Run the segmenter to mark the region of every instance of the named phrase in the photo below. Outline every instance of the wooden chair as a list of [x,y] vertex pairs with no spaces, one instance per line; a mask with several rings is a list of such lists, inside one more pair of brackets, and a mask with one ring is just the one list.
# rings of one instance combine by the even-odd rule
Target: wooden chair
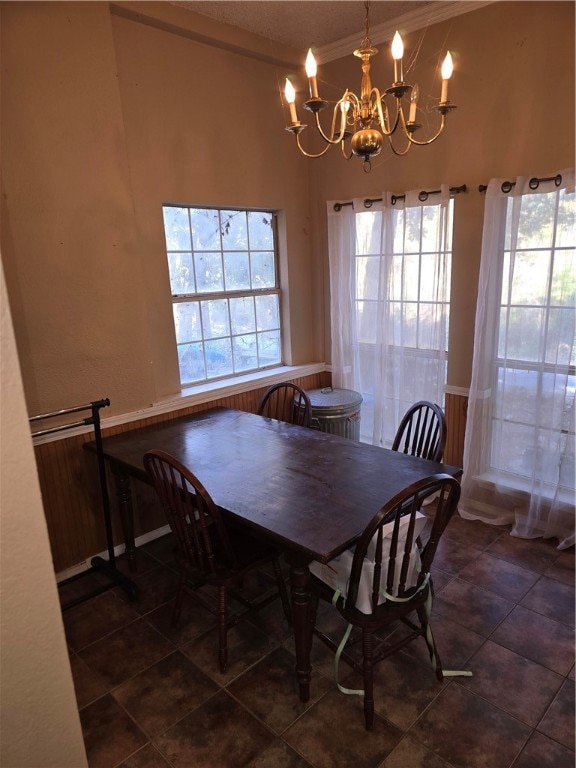
[[392,450],[400,451],[404,453],[438,462],[442,460],[447,434],[446,420],[442,409],[439,405],[426,401],[418,401],[405,414],[399,426],[392,446]]
[[[368,730],[372,730],[374,718],[373,665],[420,637],[425,639],[438,681],[443,679],[443,670],[429,624],[432,594],[431,567],[441,535],[456,509],[460,493],[459,483],[448,474],[437,474],[411,485],[393,499],[378,512],[364,530],[353,551],[348,551],[325,566],[315,563],[311,564],[312,621],[314,634],[334,651],[342,653],[340,658],[363,675],[364,690],[354,692],[364,696],[365,725]],[[358,639],[339,651],[339,643],[316,626],[318,599],[332,603],[351,628],[357,628]],[[425,518],[420,511],[423,500],[433,494],[438,494],[436,513],[432,522],[424,528]],[[393,641],[376,636],[394,622],[402,622],[407,628]],[[352,654],[358,644],[361,651]],[[426,538],[423,544],[419,537]]]
[[310,400],[306,392],[297,385],[289,382],[283,382],[270,387],[262,398],[257,410],[257,414],[289,423],[309,427],[312,415],[312,408]]
[[[217,616],[218,622],[220,672],[225,673],[227,666],[227,631],[240,621],[251,616],[280,596],[286,617],[290,622],[290,608],[286,586],[281,572],[278,552],[272,547],[251,536],[243,529],[226,520],[206,489],[191,471],[171,455],[161,450],[151,450],[144,455],[144,466],[158,496],[177,544],[180,578],[172,618],[173,623],[177,623],[181,613],[183,598],[185,593]],[[251,572],[271,564],[276,578],[276,588],[249,600],[239,592],[243,579]],[[228,602],[231,596],[244,607],[239,614],[229,615]],[[200,588],[207,585],[217,588],[217,601],[212,601]]]

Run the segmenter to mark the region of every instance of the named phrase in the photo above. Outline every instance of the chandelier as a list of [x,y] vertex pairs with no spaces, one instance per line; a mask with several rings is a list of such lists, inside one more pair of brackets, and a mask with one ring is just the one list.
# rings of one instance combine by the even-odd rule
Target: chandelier
[[[390,48],[394,65],[394,82],[382,94],[378,88],[372,86],[370,75],[370,60],[378,51],[371,43],[369,32],[369,10],[370,0],[365,0],[365,35],[354,55],[361,59],[362,75],[360,96],[347,89],[333,108],[330,133],[325,132],[320,121],[320,113],[330,104],[319,96],[317,78],[317,64],[310,49],[306,61],[306,73],[309,79],[310,97],[302,106],[313,114],[316,128],[326,145],[321,151],[314,153],[306,151],[301,144],[300,135],[307,126],[298,120],[295,100],[296,92],[290,80],[286,77],[285,98],[289,106],[291,124],[285,128],[295,136],[297,147],[306,157],[316,158],[325,154],[331,146],[340,144],[343,156],[347,159],[356,156],[364,158],[363,167],[365,172],[371,171],[371,158],[380,154],[383,143],[383,136],[387,136],[392,150],[397,155],[405,155],[413,145],[428,145],[435,141],[444,130],[446,113],[456,108],[448,99],[448,82],[452,73],[453,66],[451,54],[447,52],[441,70],[442,80],[440,102],[432,108],[441,116],[436,133],[426,140],[418,140],[414,135],[421,126],[416,120],[419,94],[419,86],[405,83],[403,71],[403,44],[400,34],[396,31]],[[394,142],[399,134],[404,145],[399,148]],[[408,120],[406,119],[404,103],[409,98]]]

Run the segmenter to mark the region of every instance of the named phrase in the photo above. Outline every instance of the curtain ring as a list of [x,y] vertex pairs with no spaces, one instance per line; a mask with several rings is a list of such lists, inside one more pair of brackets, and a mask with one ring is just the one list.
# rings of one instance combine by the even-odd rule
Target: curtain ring
[[561,174],[557,174],[554,179],[555,186],[558,187],[561,185],[562,181],[562,176]]
[[419,201],[424,202],[428,199],[428,195],[429,196],[427,191],[421,191],[418,196]]
[[397,196],[393,194],[390,199],[392,207],[393,206],[395,206],[398,198]]
[[342,204],[337,202],[337,203],[334,204],[333,208],[335,212],[340,212],[342,208]]
[[512,183],[508,181],[504,181],[501,186],[501,189],[503,193],[507,193],[511,191],[513,185]]
[[370,199],[365,199],[363,203],[363,204],[366,209],[370,209],[372,207],[373,201]]
[[533,190],[535,190],[539,187],[539,183],[540,183],[539,179],[535,177],[534,177],[530,179],[529,184],[529,188]]

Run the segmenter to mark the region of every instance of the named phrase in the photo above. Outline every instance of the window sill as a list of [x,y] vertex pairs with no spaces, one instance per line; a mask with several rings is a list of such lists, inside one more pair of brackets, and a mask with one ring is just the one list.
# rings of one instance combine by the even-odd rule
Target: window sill
[[310,375],[328,370],[326,363],[313,363],[297,366],[280,366],[228,379],[183,388],[181,392],[159,401],[151,407],[149,415],[153,415],[186,408],[192,405],[209,403],[220,399],[252,390],[256,387],[266,387],[283,381]]
[[[211,403],[220,399],[250,391],[256,388],[265,387],[284,381],[311,375],[330,369],[325,363],[310,363],[310,364],[291,366],[282,366],[230,379],[184,388],[181,392],[156,402],[149,408],[108,418],[101,421],[102,429],[130,423],[158,415],[174,412],[196,405]],[[59,433],[34,438],[33,445],[39,445],[90,432],[92,427],[81,426],[75,429],[67,430],[66,435]]]

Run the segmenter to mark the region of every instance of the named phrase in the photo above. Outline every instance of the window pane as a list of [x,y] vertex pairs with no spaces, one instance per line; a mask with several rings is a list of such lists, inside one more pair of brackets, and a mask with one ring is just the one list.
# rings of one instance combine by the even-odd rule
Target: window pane
[[422,210],[422,236],[421,249],[423,253],[432,253],[438,251],[440,246],[439,239],[439,227],[441,212],[439,206],[424,206]]
[[269,331],[256,334],[258,338],[259,365],[263,367],[280,363],[281,359],[281,348],[280,331]]
[[168,258],[170,282],[172,295],[181,295],[195,292],[195,286],[194,273],[191,253],[168,253]]
[[270,252],[258,252],[252,253],[251,285],[253,289],[272,288],[276,286],[275,267],[274,258],[274,254],[271,250]]
[[378,211],[370,211],[356,214],[355,220],[356,224],[356,254],[360,255],[379,254],[380,249],[382,214]]
[[356,304],[356,335],[358,343],[362,344],[376,343],[377,318],[377,302],[358,301]]
[[256,334],[247,334],[245,335],[233,337],[232,341],[233,345],[234,368],[236,372],[254,369],[258,367],[258,355],[257,338]]
[[206,340],[205,345],[206,369],[208,379],[227,375],[233,372],[231,345],[231,338],[220,339]]
[[403,289],[403,298],[407,301],[417,301],[419,297],[419,286],[420,281],[419,277],[420,265],[420,254],[407,254],[403,260],[403,277],[402,281]]
[[248,212],[249,245],[251,250],[267,250],[272,251],[274,246],[273,217],[271,213],[264,212]]
[[552,244],[556,198],[556,192],[544,194],[525,195],[522,199],[521,210],[518,228],[517,247],[523,249],[543,247],[548,247]]
[[550,267],[550,251],[529,251],[523,252],[519,251],[515,255],[513,264],[512,287],[509,303],[518,304],[543,305],[547,303],[548,282]]
[[224,277],[226,290],[250,289],[250,271],[249,254],[246,252],[233,252],[235,253],[224,252]]
[[573,247],[574,243],[574,234],[576,227],[576,200],[573,194],[566,196],[564,189],[560,194],[556,236],[556,247]]
[[576,303],[576,251],[572,249],[564,251],[556,251],[554,255],[554,265],[553,270],[550,301],[553,306],[564,305],[574,306]]
[[178,303],[173,305],[173,311],[176,334],[176,340],[178,344],[193,341],[198,341],[202,339],[202,329],[200,321],[199,302],[186,302],[184,303]]
[[178,346],[178,352],[180,375],[182,383],[188,384],[205,379],[205,366],[203,352],[203,343],[195,343]]
[[379,280],[380,256],[373,256],[365,257],[361,256],[356,258],[356,295],[358,299],[377,299],[379,292]]
[[221,216],[222,248],[225,250],[241,250],[248,248],[247,221],[246,212],[242,211],[221,211]]
[[255,297],[257,331],[266,330],[279,329],[280,325],[279,308],[278,297],[275,295],[259,295]]
[[541,357],[540,341],[544,318],[543,310],[535,308],[513,307],[502,309],[500,320],[498,352],[498,358],[511,358],[519,360],[539,361]]
[[163,216],[166,244],[167,250],[191,250],[191,246],[190,231],[188,219],[188,210],[185,208],[181,208],[165,206],[163,209]]
[[574,307],[568,307],[561,309],[550,309],[548,315],[548,323],[546,339],[545,362],[562,365],[567,365],[574,364],[574,332],[576,317],[576,311]]
[[230,318],[234,335],[256,331],[254,301],[253,297],[244,297],[240,298],[230,298]]
[[203,301],[201,304],[202,310],[203,333],[205,339],[212,339],[218,337],[228,336],[230,334],[228,308],[228,303],[226,299],[220,300]]
[[193,245],[194,250],[220,250],[221,246],[220,231],[220,223],[218,210],[204,209],[193,209],[190,209],[190,216],[192,225]]
[[220,253],[196,253],[194,259],[198,292],[213,292],[222,291],[224,287],[223,281],[222,260]]
[[418,330],[418,348],[434,350],[447,349],[447,308],[440,304],[422,303],[421,301],[420,306]]

